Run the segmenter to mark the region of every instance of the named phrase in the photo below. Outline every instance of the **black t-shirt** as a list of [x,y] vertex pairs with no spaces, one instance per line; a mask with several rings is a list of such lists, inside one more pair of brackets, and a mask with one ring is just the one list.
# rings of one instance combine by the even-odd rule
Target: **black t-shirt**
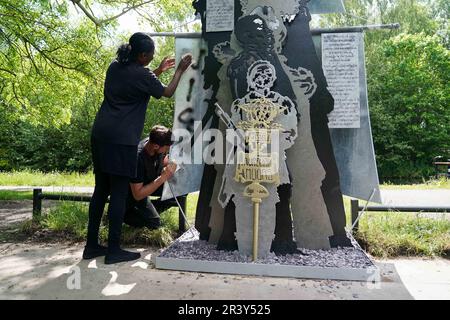
[[92,133],[95,138],[102,142],[114,144],[138,146],[144,126],[146,110],[151,96],[158,99],[162,97],[165,88],[153,72],[143,66],[136,63],[132,63],[125,65],[115,61],[109,66],[106,76],[104,91],[104,100],[95,120]]
[[[148,185],[161,175],[163,159],[163,156],[161,155],[150,156],[143,148],[148,141],[148,139],[141,142],[139,146],[138,156],[137,173],[136,178],[131,179],[129,183],[136,184],[143,183],[144,185]],[[128,195],[128,206],[132,206],[145,207],[147,204],[147,198],[140,201],[136,201],[133,196],[132,192],[130,187]]]

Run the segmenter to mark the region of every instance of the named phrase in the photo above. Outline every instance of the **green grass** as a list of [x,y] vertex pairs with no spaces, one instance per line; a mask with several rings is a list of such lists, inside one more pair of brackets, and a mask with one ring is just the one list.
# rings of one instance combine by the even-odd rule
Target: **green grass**
[[59,233],[66,233],[72,236],[77,240],[85,239],[87,234],[88,208],[88,204],[83,203],[67,202],[63,201],[56,207],[50,210],[49,212],[40,222],[43,228]]
[[[15,201],[28,200],[32,200],[33,198],[33,193],[32,191],[28,191],[0,190],[0,201]],[[74,195],[73,193],[63,192],[45,192],[46,195],[68,195],[66,196]]]
[[[354,235],[356,239],[365,250],[373,256],[381,258],[388,258],[404,256],[424,256],[428,257],[445,256],[450,256],[450,221],[442,215],[440,219],[436,219],[420,217],[418,213],[378,212],[367,212],[361,218],[359,224],[359,230]],[[344,202],[347,221],[347,226],[351,226],[351,211],[350,198],[344,196]]]
[[381,189],[402,189],[419,190],[442,189],[450,189],[450,180],[444,177],[440,179],[425,180],[421,182],[423,183],[409,184],[399,184],[385,183],[381,185]]
[[[26,221],[21,228],[24,233],[31,235],[39,231],[45,230],[49,232],[54,239],[60,237],[74,241],[85,241],[87,234],[88,212],[88,204],[84,203],[68,202],[62,201],[54,208],[50,209],[47,215],[43,216],[37,221]],[[149,230],[145,228],[139,229],[134,228],[124,225],[122,231],[122,243],[125,245],[148,245],[161,247],[165,247],[172,243],[178,230],[178,208],[172,208],[161,214],[161,219],[162,227],[157,230]],[[188,197],[187,208],[188,221],[193,224],[198,195],[194,194]],[[100,242],[106,242],[108,235],[108,227],[103,222],[100,229]]]
[[[389,212],[391,213],[365,213],[360,222],[359,232],[354,235],[362,246],[366,250],[372,255],[378,257],[419,256],[425,256],[429,257],[450,255],[450,221],[443,219],[433,219],[420,217],[416,214]],[[55,207],[50,209],[49,213],[38,221],[33,223],[28,222],[23,225],[23,231],[30,234],[43,229],[48,230],[57,236],[76,241],[84,241],[86,237],[86,232],[88,217],[88,203],[61,202]],[[136,229],[123,225],[123,245],[149,245],[161,247],[165,247],[171,243],[175,237],[178,229],[178,208],[172,208],[161,214],[162,228],[151,231],[147,229]],[[190,224],[194,224],[195,214],[198,197],[198,193],[189,195],[187,205],[187,213]],[[0,192],[0,199],[13,198],[18,200],[31,198],[31,192]],[[344,201],[347,219],[347,225],[351,225],[350,198],[345,197]],[[102,225],[100,232],[100,241],[107,241],[108,226]]]
[[371,255],[384,258],[402,256],[426,256],[430,257],[439,256],[448,256],[450,253],[450,220],[443,218],[439,219],[435,219],[420,217],[416,214],[390,212],[388,213],[367,213],[360,221],[359,231],[356,233],[356,237],[359,242]]
[[13,200],[32,200],[33,194],[33,192],[29,191],[14,191],[4,190],[0,190],[0,201]]
[[[60,173],[56,172],[52,173],[44,173],[37,171],[33,171],[23,170],[25,171],[5,172],[0,172],[0,185],[3,186],[94,186],[94,175],[91,173]],[[416,183],[395,184],[387,182],[381,185],[381,189],[415,189],[419,190],[430,189],[450,189],[450,179],[442,178],[440,179],[422,180],[422,182]]]
[[90,173],[83,174],[79,173],[60,173],[56,172],[52,173],[44,173],[37,171],[18,171],[14,172],[0,172],[0,185],[3,186],[94,186],[94,175]]

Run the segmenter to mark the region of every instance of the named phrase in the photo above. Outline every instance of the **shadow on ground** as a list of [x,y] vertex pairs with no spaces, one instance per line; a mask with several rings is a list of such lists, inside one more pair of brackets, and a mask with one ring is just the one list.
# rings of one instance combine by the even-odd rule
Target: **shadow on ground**
[[320,281],[286,278],[256,277],[156,270],[151,262],[151,257],[159,252],[154,249],[142,250],[140,261],[112,265],[105,265],[102,258],[86,261],[80,260],[82,246],[42,245],[30,245],[26,248],[19,244],[13,244],[8,247],[2,246],[0,262],[0,299],[148,299],[152,300],[179,299],[257,300],[261,299],[274,300],[327,299],[339,300],[344,299],[356,300],[365,299],[413,299],[401,280],[393,264],[381,262],[382,280],[380,284],[338,281]]

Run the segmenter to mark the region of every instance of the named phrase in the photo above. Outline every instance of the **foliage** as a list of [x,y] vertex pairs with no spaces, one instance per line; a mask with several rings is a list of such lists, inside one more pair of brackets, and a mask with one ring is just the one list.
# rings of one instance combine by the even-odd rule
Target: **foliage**
[[94,186],[94,177],[92,173],[88,173],[84,174],[75,172],[67,173],[56,172],[50,173],[45,173],[38,171],[31,171],[23,170],[25,171],[0,172],[0,185],[5,186],[45,186],[64,187],[79,186],[81,187]]
[[0,200],[3,201],[11,201],[28,200],[32,200],[33,195],[31,191],[17,191],[1,190],[0,193]]
[[[103,99],[103,84],[105,72],[120,42],[126,41],[129,35],[120,34],[118,18],[126,14],[134,13],[140,21],[143,29],[155,31],[187,31],[191,29],[186,23],[194,19],[190,0],[0,0],[0,170],[17,170],[66,171],[87,172],[91,165],[89,136],[94,117]],[[428,178],[432,173],[431,158],[438,155],[449,156],[448,83],[449,16],[450,2],[446,0],[344,0],[348,13],[323,15],[319,22],[324,27],[376,24],[401,23],[401,29],[371,31],[365,33],[369,94],[373,131],[380,175],[383,179],[398,178]],[[146,120],[144,136],[154,124],[172,125],[174,99],[151,100]],[[174,55],[174,39],[157,39],[157,54],[151,68],[155,68],[165,55]],[[162,76],[163,83],[170,82],[171,72]]]
[[86,239],[87,233],[87,228],[88,214],[87,205],[85,204],[66,202],[62,202],[55,208],[51,209],[49,213],[43,218],[41,223],[43,228],[46,228],[55,232],[63,232],[75,237],[75,240],[81,240]]
[[56,127],[70,123],[72,111],[83,107],[86,98],[90,93],[90,89],[101,85],[102,76],[97,76],[103,73],[107,63],[108,51],[103,48],[100,41],[101,34],[94,29],[83,23],[72,24],[65,5],[52,5],[50,1],[0,0],[0,71],[2,75],[0,85],[0,107],[3,113],[8,113],[10,119],[20,119],[35,125],[52,126]]
[[[43,216],[39,219],[23,223],[21,229],[24,234],[31,235],[46,231],[51,239],[57,239],[61,237],[67,240],[76,241],[83,241],[86,239],[88,218],[88,205],[84,203],[79,203],[64,201],[57,203],[57,206],[50,209],[47,215]],[[172,208],[160,214],[162,227],[156,230],[150,230],[146,228],[135,228],[125,225],[123,226],[122,235],[122,243],[125,245],[150,245],[160,247],[166,247],[172,243],[177,234],[178,228],[178,209]],[[197,196],[193,195],[188,197],[187,208],[188,219],[192,222],[194,218]],[[106,242],[108,237],[108,232],[107,219],[103,219],[99,234],[100,242]]]
[[[360,244],[371,254],[378,257],[417,256],[448,256],[450,252],[450,221],[445,216],[433,215],[434,219],[417,214],[390,212],[388,213],[366,213],[360,221],[359,230],[355,235]],[[84,241],[86,234],[88,209],[86,204],[66,202],[61,202],[46,215],[34,221],[28,221],[23,224],[21,230],[24,234],[31,235],[47,231],[48,236],[47,240],[67,239],[74,241]],[[176,235],[178,214],[176,209],[171,209],[161,214],[163,227],[157,230],[139,229],[129,227],[124,224],[122,236],[122,243],[128,245],[151,245],[161,247],[165,247],[171,243]],[[195,214],[198,195],[193,194],[188,197],[187,206],[188,219],[192,222]],[[107,240],[108,228],[104,221],[100,229],[100,238],[103,242]],[[348,219],[350,219],[350,199],[346,198],[345,204]]]
[[[102,102],[104,76],[109,63],[113,60],[117,45],[130,36],[117,33],[118,22],[114,17],[120,16],[131,8],[140,15],[145,24],[159,31],[170,31],[174,24],[184,23],[190,9],[190,1],[157,0],[140,2],[132,0],[101,1],[49,1],[0,0],[0,170],[19,170],[26,169],[46,171],[68,171],[85,172],[91,167],[90,145],[90,131],[96,113]],[[173,99],[163,99],[151,102],[146,123],[146,133],[155,123],[171,126],[173,114]],[[174,43],[171,39],[158,42],[158,50],[152,67],[156,68],[164,56],[173,55]],[[71,8],[76,3],[87,9],[87,15],[75,15]],[[168,83],[170,74],[163,75],[163,82]],[[103,12],[102,16],[91,15],[95,12]],[[148,11],[158,15],[149,16]]]
[[359,230],[355,237],[370,254],[379,257],[414,256],[445,256],[450,254],[450,222],[446,217],[429,218],[423,217],[417,214],[411,214],[391,212],[387,213],[367,213],[363,219],[361,219]]
[[406,190],[425,190],[446,189],[450,189],[450,179],[443,177],[442,177],[438,179],[434,178],[430,180],[423,180],[421,181],[417,184],[410,184],[412,183],[398,185],[400,184],[398,184],[386,183],[381,186],[382,189],[394,189],[399,190],[397,189]]
[[431,164],[433,156],[450,154],[450,89],[448,85],[450,78],[450,51],[444,48],[436,36],[427,36],[423,34],[410,35],[403,34],[385,41],[381,44],[370,69],[369,88],[369,94],[371,101],[371,112],[375,146],[380,171],[384,177],[408,177],[412,178],[432,175],[435,171]]
[[449,2],[436,0],[345,0],[347,13],[328,15],[321,20],[322,26],[341,26],[400,23],[401,28],[397,30],[373,30],[365,33],[366,55],[368,78],[369,104],[379,173],[382,180],[413,179],[428,178],[434,173],[432,162],[433,157],[441,155],[450,158],[450,117],[448,79],[450,74],[449,63],[448,21],[449,9]]

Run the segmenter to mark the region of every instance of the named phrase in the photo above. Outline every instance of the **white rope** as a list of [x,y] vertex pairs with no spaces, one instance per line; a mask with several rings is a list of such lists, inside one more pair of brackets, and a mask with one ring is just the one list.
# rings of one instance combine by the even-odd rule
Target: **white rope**
[[176,197],[171,184],[168,180],[167,183],[171,192],[171,193],[174,198],[175,199],[180,211],[184,218],[184,219],[188,226],[190,231],[194,238],[196,235],[193,229],[194,229],[190,224],[184,211],[182,208],[181,204],[179,202],[178,198]]
[[353,230],[359,221],[360,219],[367,209],[376,192],[376,190],[378,189],[374,188],[372,193],[368,200],[367,200],[366,204],[361,212],[358,213],[358,217],[357,218],[353,224],[350,230],[350,231],[354,231]]

